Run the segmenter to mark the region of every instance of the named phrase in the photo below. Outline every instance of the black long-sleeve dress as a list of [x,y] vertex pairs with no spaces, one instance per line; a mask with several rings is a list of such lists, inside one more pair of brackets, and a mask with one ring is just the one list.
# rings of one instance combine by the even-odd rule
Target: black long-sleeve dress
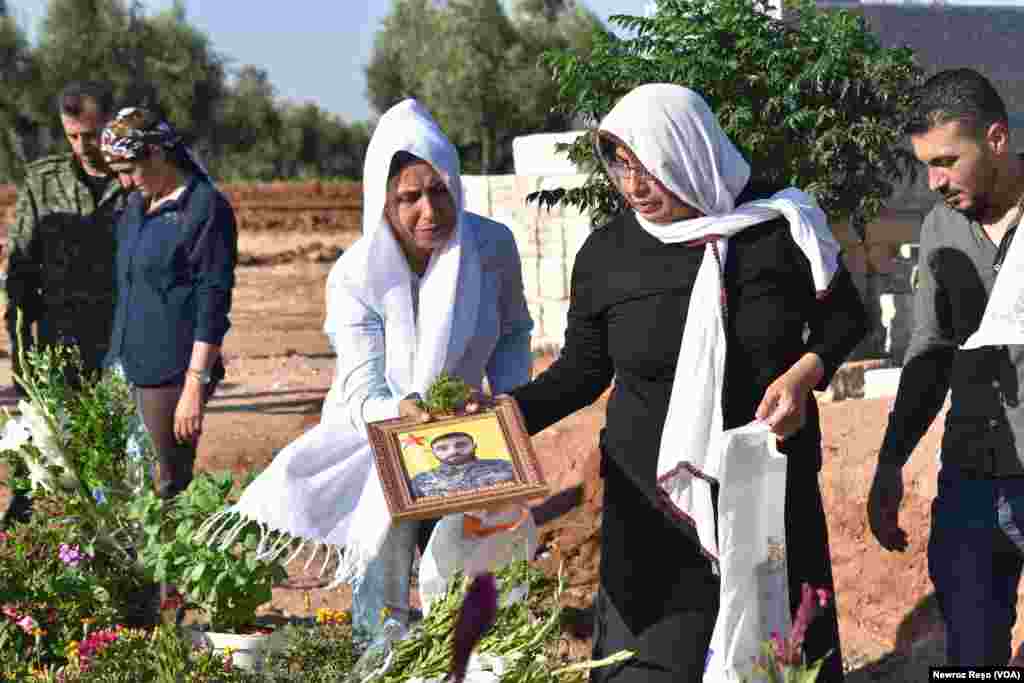
[[[615,378],[601,437],[602,475],[605,481],[601,564],[594,655],[601,658],[627,648],[638,654],[627,664],[596,670],[591,680],[646,683],[700,681],[718,607],[718,582],[690,530],[670,520],[654,502],[657,459],[691,293],[705,248],[662,243],[641,228],[630,211],[591,234],[575,259],[565,344],[559,358],[535,380],[513,391],[531,435],[594,402]],[[723,400],[725,428],[738,427],[750,421],[768,386],[808,351],[819,355],[826,369],[818,389],[826,389],[835,371],[866,332],[866,313],[848,271],[841,267],[823,301],[816,299],[809,263],[792,238],[787,221],[781,218],[745,229],[729,240],[724,276],[728,302],[726,372]],[[789,458],[785,514],[791,599],[795,610],[802,582],[833,588],[826,524],[817,477],[821,465],[820,428],[816,402],[810,401],[806,425],[780,448]],[[811,628],[804,645],[807,656],[816,659],[834,650],[818,681],[842,681],[842,665],[835,608],[831,607]],[[765,195],[747,189],[737,203]]]

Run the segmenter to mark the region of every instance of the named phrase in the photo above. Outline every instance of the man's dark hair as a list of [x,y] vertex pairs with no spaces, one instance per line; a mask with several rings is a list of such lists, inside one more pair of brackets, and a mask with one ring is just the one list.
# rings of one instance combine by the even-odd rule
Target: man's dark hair
[[1005,103],[988,79],[972,69],[962,68],[939,72],[928,79],[916,92],[914,105],[906,122],[905,131],[909,136],[922,135],[937,127],[956,120],[961,121],[977,135],[982,135],[992,123],[1000,122],[1008,124],[1008,116]]
[[475,438],[471,435],[465,432],[448,432],[436,437],[431,440],[431,448],[433,448],[433,444],[441,440],[457,437],[465,437],[476,443]]
[[66,85],[57,96],[57,106],[59,114],[75,118],[80,117],[85,109],[85,100],[90,99],[95,103],[101,115],[108,116],[113,113],[114,102],[113,91],[110,85],[104,82],[96,81],[76,81]]

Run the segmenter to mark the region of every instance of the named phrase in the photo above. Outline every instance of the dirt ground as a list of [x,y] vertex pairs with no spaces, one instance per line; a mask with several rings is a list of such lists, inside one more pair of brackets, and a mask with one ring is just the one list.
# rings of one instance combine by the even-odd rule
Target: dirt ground
[[[295,234],[264,230],[242,231],[241,251],[271,257],[290,252],[285,264],[239,266],[231,330],[224,345],[228,377],[211,403],[200,449],[199,468],[213,470],[231,469],[238,474],[267,465],[278,451],[317,421],[321,402],[332,378],[333,356],[321,330],[324,310],[324,286],[333,255],[352,242],[353,232],[328,228]],[[942,662],[942,629],[935,612],[925,558],[929,508],[935,489],[935,454],[941,432],[938,421],[927,434],[906,471],[907,499],[902,519],[912,542],[904,555],[882,551],[868,532],[864,510],[877,449],[892,399],[821,401],[826,461],[821,477],[830,530],[843,645],[850,681],[926,681],[927,665]],[[594,455],[597,433],[603,423],[604,399],[534,437],[533,443],[555,495],[541,506],[543,565],[553,571],[562,563],[570,580],[566,604],[585,610],[590,604],[597,578],[601,490]],[[324,581],[295,562],[289,584],[276,589],[268,612],[309,617],[319,606],[348,607],[348,589],[324,590]],[[0,405],[12,405],[7,338],[0,340]],[[577,653],[586,653],[586,637],[568,642]],[[1024,627],[1017,625],[1015,643],[1024,636]],[[537,372],[551,359],[537,358]]]

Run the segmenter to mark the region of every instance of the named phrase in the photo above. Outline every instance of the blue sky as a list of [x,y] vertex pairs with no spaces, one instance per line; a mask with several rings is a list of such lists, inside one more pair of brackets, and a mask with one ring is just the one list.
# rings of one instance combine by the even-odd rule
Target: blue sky
[[[369,58],[374,35],[391,5],[390,0],[185,0],[189,19],[211,37],[215,49],[234,60],[236,66],[249,63],[265,68],[282,98],[298,102],[311,101],[349,121],[368,119],[372,115],[365,96],[364,67]],[[8,8],[32,38],[44,14],[47,0],[8,0]],[[581,0],[605,22],[612,13],[642,15],[650,0]],[[154,12],[171,6],[173,0],[144,0],[147,10]],[[1024,0],[984,0],[984,4],[1021,4]]]
[[[392,5],[389,0],[186,0],[188,18],[211,37],[215,49],[234,60],[236,66],[251,63],[266,69],[280,96],[293,101],[312,101],[350,121],[369,119],[371,114],[365,95],[364,67],[369,58],[374,35]],[[21,26],[33,37],[45,12],[47,0],[8,0],[8,7]],[[642,14],[648,0],[583,0],[583,4],[604,20],[612,14]],[[172,0],[144,0],[147,11],[155,12],[173,5]]]

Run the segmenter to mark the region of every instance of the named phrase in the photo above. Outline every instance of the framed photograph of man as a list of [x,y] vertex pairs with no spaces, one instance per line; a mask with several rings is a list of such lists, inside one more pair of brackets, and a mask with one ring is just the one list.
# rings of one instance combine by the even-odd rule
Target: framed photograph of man
[[517,407],[511,399],[499,398],[494,406],[473,414],[465,414],[424,423],[402,418],[368,423],[367,428],[383,489],[392,517],[396,520],[438,517],[455,512],[474,510],[547,496],[549,492]]

